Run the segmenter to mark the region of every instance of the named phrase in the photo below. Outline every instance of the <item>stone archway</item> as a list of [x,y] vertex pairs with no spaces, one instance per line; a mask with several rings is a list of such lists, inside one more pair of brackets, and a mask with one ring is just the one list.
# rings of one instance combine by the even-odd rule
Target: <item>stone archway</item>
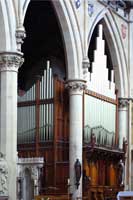
[[[81,78],[83,77],[82,73],[82,66],[83,52],[83,48],[81,40],[81,36],[80,36],[76,20],[73,12],[71,9],[71,3],[68,2],[67,5],[65,1],[60,1],[62,0],[57,1],[51,0],[53,7],[55,10],[56,15],[57,15],[64,41],[65,52],[66,54],[67,74],[67,79],[74,79]],[[22,10],[22,18],[21,20],[23,24],[25,16],[29,4],[30,2],[30,0],[25,0],[21,6],[20,6]]]
[[88,37],[88,47],[94,30],[94,29],[99,22],[101,22],[102,23],[104,27],[104,31],[106,38],[108,38],[107,43],[108,41],[109,50],[110,52],[113,65],[115,74],[115,78],[116,86],[119,91],[119,96],[122,97],[128,97],[129,85],[128,76],[129,76],[127,68],[127,63],[123,46],[120,35],[118,31],[118,28],[115,23],[111,13],[110,10],[106,9],[103,9],[97,16],[94,21],[92,26],[91,29],[90,33]]
[[34,196],[39,194],[39,190],[40,182],[39,184],[40,178],[40,173],[42,166],[43,168],[44,163],[44,159],[41,157],[37,157],[32,158],[20,158],[18,161],[18,176],[17,189],[17,193],[18,199],[28,200],[33,199],[34,199]]

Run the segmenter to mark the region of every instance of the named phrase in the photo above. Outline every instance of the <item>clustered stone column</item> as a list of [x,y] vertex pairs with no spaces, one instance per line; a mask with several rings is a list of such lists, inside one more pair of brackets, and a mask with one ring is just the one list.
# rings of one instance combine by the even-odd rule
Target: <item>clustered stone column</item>
[[16,172],[17,144],[17,75],[18,69],[21,65],[23,61],[21,53],[14,52],[1,52],[0,55],[0,151],[4,156],[7,163],[9,176],[8,179],[9,186],[8,191],[9,200],[15,200],[16,198]]
[[[70,182],[70,193],[72,196],[72,198],[73,200],[78,199],[82,199],[82,152],[83,126],[83,91],[85,88],[85,81],[83,80],[69,80],[68,82],[67,80],[66,86],[69,90],[69,100],[70,106],[69,110],[70,116],[69,115],[70,123],[70,129],[69,148],[69,164]],[[78,189],[76,185],[75,165],[77,159],[78,159],[80,164],[81,164],[81,176],[79,180],[79,184]]]

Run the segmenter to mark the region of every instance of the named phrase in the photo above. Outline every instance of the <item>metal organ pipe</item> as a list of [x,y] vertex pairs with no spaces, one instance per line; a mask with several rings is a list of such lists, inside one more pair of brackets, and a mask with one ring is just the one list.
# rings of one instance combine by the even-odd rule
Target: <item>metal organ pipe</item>
[[[51,141],[53,138],[53,102],[49,101],[49,100],[53,99],[53,77],[52,70],[50,67],[50,63],[51,62],[47,61],[47,65],[44,71],[40,81],[40,89],[39,87],[40,92],[39,109],[40,109],[39,122],[39,137],[40,141]],[[36,124],[36,83],[26,92],[22,96],[18,96],[18,103],[21,103],[20,106],[18,105],[18,143],[28,143],[35,142]]]
[[93,133],[94,133],[96,137],[96,141],[101,144],[111,145],[114,140],[115,134],[115,124],[116,108],[116,104],[111,103],[101,99],[96,98],[96,97],[85,94],[85,112],[84,119],[85,123],[84,132],[85,135],[84,136],[86,142],[90,142],[90,134]]

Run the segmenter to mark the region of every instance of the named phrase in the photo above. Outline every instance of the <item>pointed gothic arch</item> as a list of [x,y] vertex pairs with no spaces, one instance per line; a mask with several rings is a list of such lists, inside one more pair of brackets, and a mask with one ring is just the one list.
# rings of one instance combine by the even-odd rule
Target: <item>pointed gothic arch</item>
[[110,53],[113,66],[115,73],[115,78],[116,86],[119,91],[119,96],[126,97],[128,96],[128,90],[129,86],[128,77],[127,62],[124,49],[120,35],[118,28],[110,10],[106,8],[105,8],[98,14],[93,23],[90,33],[88,37],[88,46],[89,46],[93,32],[96,26],[99,22],[103,24],[103,30],[106,38],[108,38],[107,41],[109,47],[109,51]]
[[7,45],[6,36],[6,15],[5,17],[6,13],[5,14],[6,11],[4,9],[5,5],[5,3],[4,5],[1,1],[0,4],[0,20],[1,18],[0,23],[1,30],[0,33],[0,49],[1,51],[5,50]]
[[[82,63],[83,53],[82,44],[80,36],[78,29],[77,23],[73,12],[72,7],[70,2],[62,1],[57,1],[51,0],[52,4],[58,19],[63,37],[66,56],[67,76],[68,79],[81,78],[82,78]],[[23,9],[23,16],[22,21],[24,21],[25,16],[30,0],[25,0],[22,7]]]
[[15,35],[16,27],[15,14],[12,2],[10,1],[1,1],[0,4],[0,25],[1,29],[0,34],[0,51],[16,51],[16,39]]

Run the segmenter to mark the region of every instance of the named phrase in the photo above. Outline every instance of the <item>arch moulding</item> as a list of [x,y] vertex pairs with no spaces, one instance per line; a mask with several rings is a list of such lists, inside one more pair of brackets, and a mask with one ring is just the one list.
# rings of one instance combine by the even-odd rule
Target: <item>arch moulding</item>
[[110,10],[106,8],[107,9],[104,9],[98,14],[93,23],[91,29],[90,27],[90,32],[88,36],[88,48],[92,35],[92,34],[98,22],[102,21],[101,22],[104,26],[104,32],[107,39],[108,37],[108,46],[111,48],[109,49],[111,56],[113,65],[115,73],[115,78],[116,86],[119,91],[119,96],[124,97],[128,97],[129,85],[128,78],[129,76],[127,66],[127,62],[124,49],[120,35],[118,28]]
[[[61,29],[63,36],[65,49],[66,55],[67,74],[67,78],[70,79],[77,79],[82,78],[82,59],[81,42],[80,37],[78,31],[75,31],[75,29],[78,29],[74,15],[73,11],[72,11],[70,2],[68,0],[67,4],[65,0],[62,1],[62,0],[57,1],[51,0],[57,16],[61,27]],[[24,22],[25,15],[27,10],[27,8],[30,2],[30,0],[24,0],[22,8],[23,8],[23,17],[22,21]],[[76,27],[75,25],[76,23]],[[76,39],[77,37],[77,41]]]

